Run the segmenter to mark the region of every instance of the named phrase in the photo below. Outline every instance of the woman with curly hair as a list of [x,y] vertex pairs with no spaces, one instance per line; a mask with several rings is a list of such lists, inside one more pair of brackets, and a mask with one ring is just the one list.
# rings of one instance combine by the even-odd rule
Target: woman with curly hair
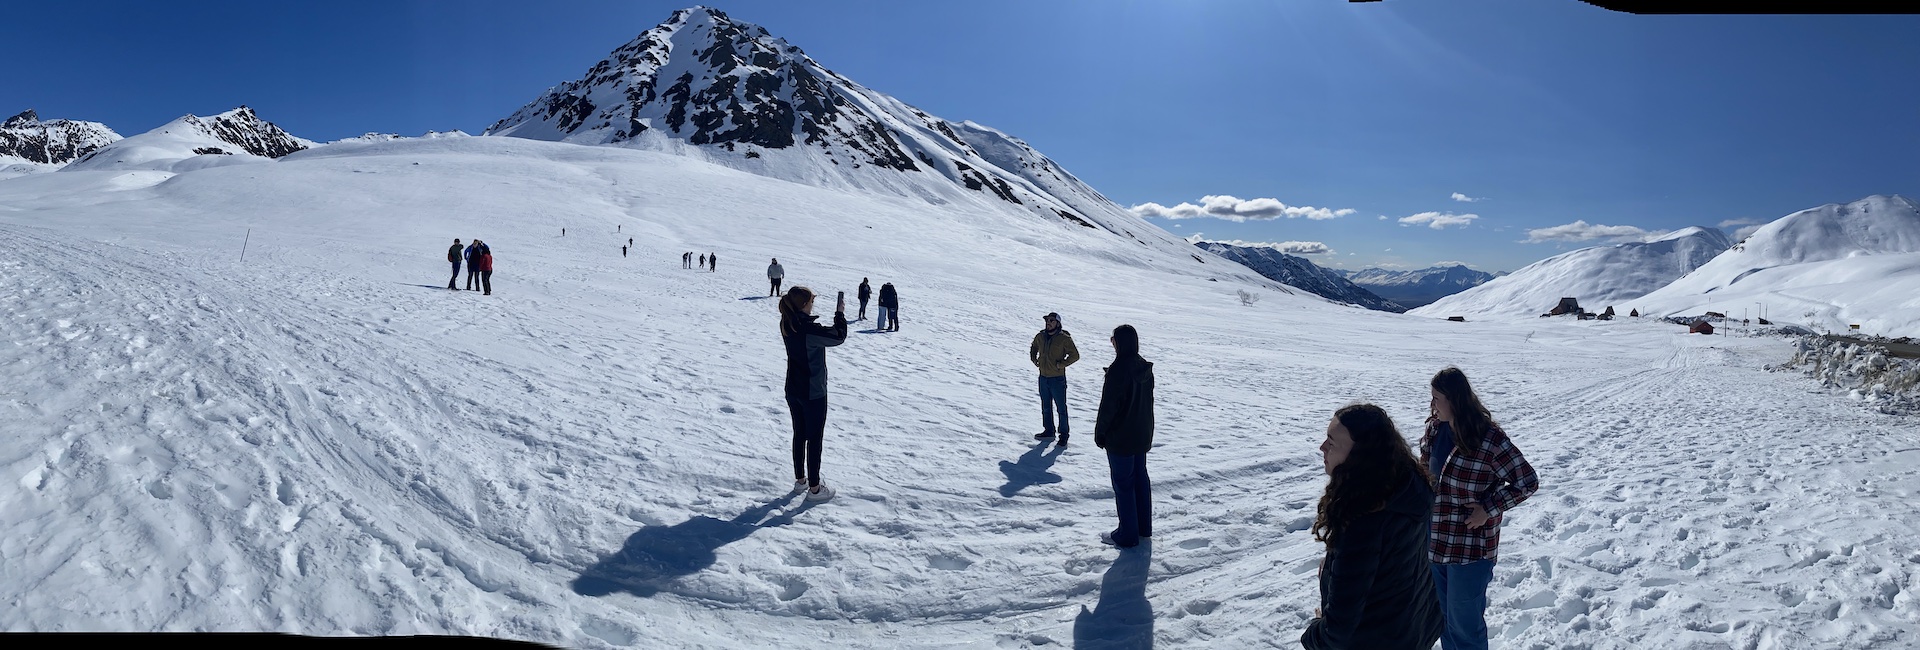
[[1429,649],[1441,635],[1442,625],[1427,555],[1432,499],[1428,476],[1385,411],[1372,404],[1353,404],[1336,411],[1320,449],[1329,479],[1311,532],[1327,549],[1319,572],[1320,606],[1300,640],[1307,649]]

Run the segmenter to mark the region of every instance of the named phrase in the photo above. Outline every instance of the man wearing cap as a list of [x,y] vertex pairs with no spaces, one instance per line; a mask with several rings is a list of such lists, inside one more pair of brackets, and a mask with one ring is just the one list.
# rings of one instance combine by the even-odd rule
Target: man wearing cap
[[1066,446],[1070,431],[1066,401],[1066,368],[1080,359],[1079,354],[1070,334],[1062,328],[1058,313],[1049,313],[1042,318],[1046,328],[1036,334],[1030,347],[1030,359],[1039,369],[1039,391],[1041,399],[1044,430],[1034,436],[1037,440],[1055,439],[1055,409],[1058,413],[1058,446]]

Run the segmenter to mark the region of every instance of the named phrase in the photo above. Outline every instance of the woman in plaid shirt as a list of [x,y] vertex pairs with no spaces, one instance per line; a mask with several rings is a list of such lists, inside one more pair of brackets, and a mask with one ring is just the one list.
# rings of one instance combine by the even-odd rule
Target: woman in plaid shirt
[[1444,629],[1441,640],[1444,650],[1485,649],[1489,643],[1484,615],[1487,587],[1491,581],[1504,513],[1533,495],[1539,483],[1532,467],[1492,418],[1458,367],[1448,367],[1432,377],[1431,415],[1420,443],[1420,456],[1435,481],[1429,553],[1436,593],[1443,613]]

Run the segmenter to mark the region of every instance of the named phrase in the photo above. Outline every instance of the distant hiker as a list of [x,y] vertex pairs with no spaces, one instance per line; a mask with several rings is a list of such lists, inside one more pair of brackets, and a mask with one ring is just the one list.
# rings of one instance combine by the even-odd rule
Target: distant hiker
[[784,268],[778,263],[777,258],[773,258],[767,270],[767,276],[770,282],[770,291],[769,296],[778,296],[780,293],[780,286],[784,277]]
[[859,303],[859,310],[857,320],[865,320],[867,307],[871,294],[871,288],[868,279],[863,277],[863,279],[857,290],[857,296]]
[[467,264],[468,272],[466,290],[478,290],[479,284],[478,251],[481,244],[480,240],[476,239],[463,251]]
[[629,245],[630,247],[633,243],[633,239],[631,238],[629,238]]
[[898,300],[897,291],[891,283],[884,283],[879,292],[876,331],[897,331],[897,320]]
[[564,237],[566,233],[566,229],[564,228],[563,227],[562,232],[563,237]]
[[692,269],[692,260],[693,252],[683,253],[683,269]]
[[1325,440],[1320,446],[1328,479],[1311,532],[1327,548],[1319,569],[1319,608],[1299,640],[1308,650],[1362,648],[1424,650],[1432,647],[1442,634],[1442,618],[1433,585],[1433,571],[1427,557],[1433,500],[1429,477],[1386,412],[1373,404],[1355,404],[1338,409],[1328,427]]
[[792,447],[795,479],[794,491],[807,491],[807,501],[824,501],[833,497],[834,490],[820,481],[821,450],[827,411],[827,373],[825,348],[841,345],[847,337],[847,322],[844,316],[844,293],[838,298],[832,327],[817,323],[818,316],[812,314],[815,296],[811,290],[801,285],[790,289],[778,303],[781,319],[779,328],[787,356],[785,395],[793,421]]
[[1140,357],[1138,334],[1132,326],[1123,324],[1115,329],[1111,338],[1115,351],[1115,361],[1107,367],[1095,425],[1095,445],[1107,452],[1119,523],[1115,530],[1102,534],[1101,542],[1121,548],[1135,547],[1142,538],[1151,538],[1151,487],[1146,465],[1146,455],[1152,446],[1154,429],[1152,364]]
[[619,233],[623,227],[623,225],[617,225],[616,228],[616,232]]
[[703,253],[698,259],[700,268],[704,268],[706,265],[706,257]]
[[623,258],[628,256],[628,247],[626,246],[622,246],[622,250]]
[[484,295],[491,295],[490,277],[493,270],[493,260],[489,247],[479,240],[475,240],[480,247],[477,252],[477,259]]
[[711,272],[717,271],[717,253],[708,253],[708,270]]
[[452,274],[449,280],[448,290],[458,290],[457,283],[463,258],[461,240],[456,238],[447,253],[447,258],[452,266]]
[[1043,431],[1035,435],[1035,439],[1051,439],[1055,437],[1055,411],[1059,412],[1058,445],[1063,447],[1067,445],[1070,434],[1066,401],[1066,368],[1079,360],[1079,354],[1069,332],[1062,328],[1061,319],[1057,313],[1048,313],[1043,318],[1044,329],[1036,334],[1030,346],[1030,360],[1039,370],[1039,390],[1043,420]]
[[1499,531],[1504,513],[1526,500],[1539,488],[1535,471],[1492,418],[1459,368],[1449,367],[1438,372],[1431,381],[1432,397],[1426,431],[1420,442],[1420,458],[1435,482],[1431,527],[1430,554],[1435,590],[1444,620],[1442,647],[1448,650],[1488,647],[1488,634],[1484,616],[1487,589],[1497,558]]

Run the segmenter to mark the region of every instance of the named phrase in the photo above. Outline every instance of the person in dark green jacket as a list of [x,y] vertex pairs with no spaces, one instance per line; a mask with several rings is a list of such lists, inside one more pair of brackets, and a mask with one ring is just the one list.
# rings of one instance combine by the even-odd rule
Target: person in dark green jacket
[[1414,457],[1408,444],[1383,409],[1371,404],[1354,404],[1336,411],[1320,449],[1329,479],[1311,531],[1327,547],[1319,572],[1320,606],[1299,640],[1307,650],[1369,649],[1390,650],[1431,649],[1441,635],[1443,622],[1427,552],[1433,496],[1426,468]]
[[1115,329],[1111,339],[1116,355],[1115,362],[1106,368],[1103,388],[1096,419],[1095,444],[1107,452],[1119,523],[1116,529],[1102,535],[1102,543],[1122,548],[1136,547],[1142,538],[1150,538],[1152,532],[1150,486],[1145,457],[1152,446],[1154,425],[1152,364],[1140,357],[1138,334],[1132,326],[1123,324]]

